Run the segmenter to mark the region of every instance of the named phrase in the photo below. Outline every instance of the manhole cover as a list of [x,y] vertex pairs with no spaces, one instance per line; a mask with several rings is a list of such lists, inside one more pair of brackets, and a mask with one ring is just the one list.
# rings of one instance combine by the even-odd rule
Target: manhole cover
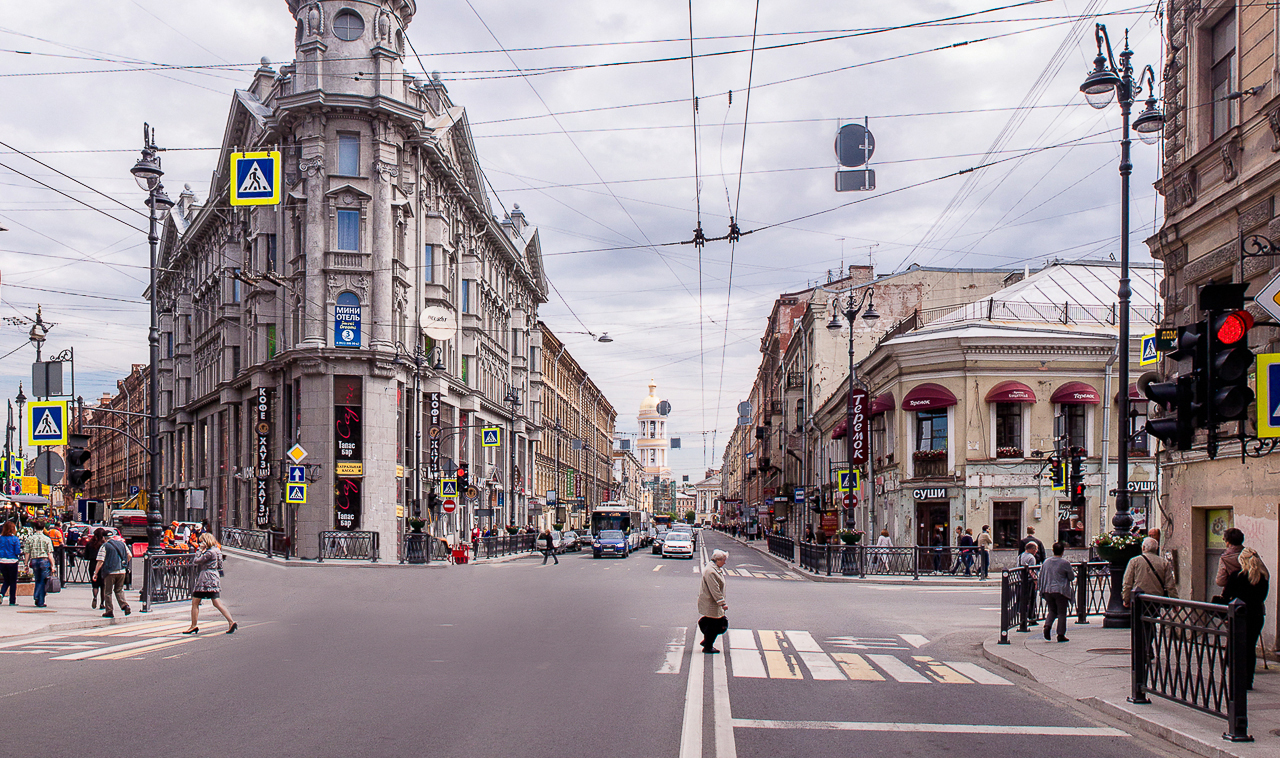
[[51,609],[46,609],[40,608],[42,609],[21,610],[17,613],[55,613],[58,611]]
[[1096,648],[1087,650],[1088,653],[1103,655],[1129,655],[1131,649],[1125,648]]

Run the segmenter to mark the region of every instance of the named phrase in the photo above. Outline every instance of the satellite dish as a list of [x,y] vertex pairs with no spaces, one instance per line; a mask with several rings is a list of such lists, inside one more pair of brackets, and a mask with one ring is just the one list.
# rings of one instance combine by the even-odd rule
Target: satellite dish
[[457,316],[452,310],[442,306],[431,306],[421,311],[420,322],[420,328],[426,336],[438,341],[446,341],[452,339],[456,334],[458,326]]
[[841,127],[837,134],[835,145],[835,151],[840,165],[849,168],[856,168],[865,165],[873,155],[875,147],[874,137],[864,125],[852,123]]
[[671,405],[669,401],[663,400],[658,404],[656,409],[659,414],[663,416],[669,415],[671,410]]

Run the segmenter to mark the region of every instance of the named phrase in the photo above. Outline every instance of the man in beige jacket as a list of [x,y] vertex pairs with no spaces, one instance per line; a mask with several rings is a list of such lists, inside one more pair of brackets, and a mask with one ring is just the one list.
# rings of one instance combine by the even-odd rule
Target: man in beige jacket
[[729,555],[724,550],[715,550],[711,557],[711,562],[704,566],[697,603],[698,612],[701,616],[698,625],[703,634],[701,645],[704,653],[712,654],[721,652],[713,646],[716,638],[727,630],[728,624],[725,612],[728,608],[725,596],[725,576],[723,569]]
[[1147,594],[1162,596],[1172,596],[1176,591],[1176,583],[1172,565],[1158,554],[1159,543],[1156,539],[1149,537],[1142,542],[1142,553],[1129,561],[1123,579],[1123,602],[1125,607],[1129,607],[1133,590],[1138,589]]

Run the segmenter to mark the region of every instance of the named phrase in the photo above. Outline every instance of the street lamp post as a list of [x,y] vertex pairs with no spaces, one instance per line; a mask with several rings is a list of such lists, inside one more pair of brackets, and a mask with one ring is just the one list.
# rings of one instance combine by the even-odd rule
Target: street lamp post
[[[880,318],[874,307],[874,288],[867,287],[855,304],[855,297],[853,289],[849,291],[845,315],[849,328],[848,353],[849,383],[846,404],[846,464],[849,468],[851,480],[852,476],[854,450],[854,413],[855,409],[853,395],[856,378],[855,370],[854,325],[860,314],[864,321],[873,321]],[[832,301],[833,309],[831,321],[827,324],[827,328],[834,331],[841,328],[837,313],[839,309],[839,297],[835,296]],[[874,483],[868,489],[867,506],[867,514],[873,514],[873,502]],[[867,462],[868,475],[866,479],[871,479],[871,455],[868,445]],[[868,525],[873,517],[868,516]]]
[[18,433],[18,439],[19,459],[23,460],[25,466],[25,453],[24,449],[25,429],[23,425],[23,413],[25,405],[28,399],[24,392],[22,383],[20,381],[19,391],[15,399],[18,409],[18,423],[17,427]]
[[[1133,521],[1130,513],[1128,455],[1130,416],[1129,380],[1130,344],[1129,218],[1131,161],[1130,156],[1130,128],[1144,143],[1153,144],[1159,139],[1165,123],[1154,93],[1154,71],[1149,64],[1135,80],[1126,30],[1125,46],[1120,55],[1120,66],[1116,64],[1105,25],[1097,24],[1095,28],[1097,51],[1093,69],[1080,88],[1089,104],[1098,110],[1107,107],[1114,95],[1118,100],[1122,117],[1120,172],[1121,192],[1120,277],[1117,293],[1119,304],[1119,365],[1120,411],[1118,415],[1118,472],[1114,514],[1112,520],[1115,535],[1129,534]],[[1111,568],[1112,580],[1111,594],[1104,619],[1104,628],[1129,628],[1131,615],[1123,605],[1121,587],[1124,568],[1122,556],[1118,556]],[[1142,92],[1144,80],[1148,93],[1144,109],[1130,124],[1131,107]]]
[[163,174],[153,131],[149,124],[144,124],[144,146],[141,157],[131,171],[139,186],[148,193],[149,223],[148,239],[150,254],[150,282],[149,286],[150,322],[148,335],[149,353],[148,437],[147,442],[149,458],[147,519],[148,553],[163,554],[161,543],[163,518],[159,498],[160,464],[158,433],[158,369],[159,347],[157,275],[158,255],[158,214],[172,208],[174,203],[165,193],[160,179]]
[[514,387],[510,387],[503,400],[510,405],[510,424],[507,445],[509,452],[509,465],[507,471],[507,497],[508,501],[507,506],[509,510],[508,524],[514,526],[516,522],[516,490],[515,463],[516,459],[515,446],[516,430],[515,432],[516,412],[518,407],[522,406],[522,402],[519,397],[519,391]]

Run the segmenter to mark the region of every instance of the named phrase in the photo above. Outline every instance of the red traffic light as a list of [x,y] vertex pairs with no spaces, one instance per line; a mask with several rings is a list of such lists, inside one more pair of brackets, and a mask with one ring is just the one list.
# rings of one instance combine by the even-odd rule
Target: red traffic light
[[1219,342],[1226,345],[1234,344],[1244,338],[1255,323],[1253,316],[1247,311],[1240,310],[1223,317],[1218,323],[1216,335]]
[[467,467],[463,466],[459,467],[456,474],[458,478],[463,478],[467,477],[468,473]]

